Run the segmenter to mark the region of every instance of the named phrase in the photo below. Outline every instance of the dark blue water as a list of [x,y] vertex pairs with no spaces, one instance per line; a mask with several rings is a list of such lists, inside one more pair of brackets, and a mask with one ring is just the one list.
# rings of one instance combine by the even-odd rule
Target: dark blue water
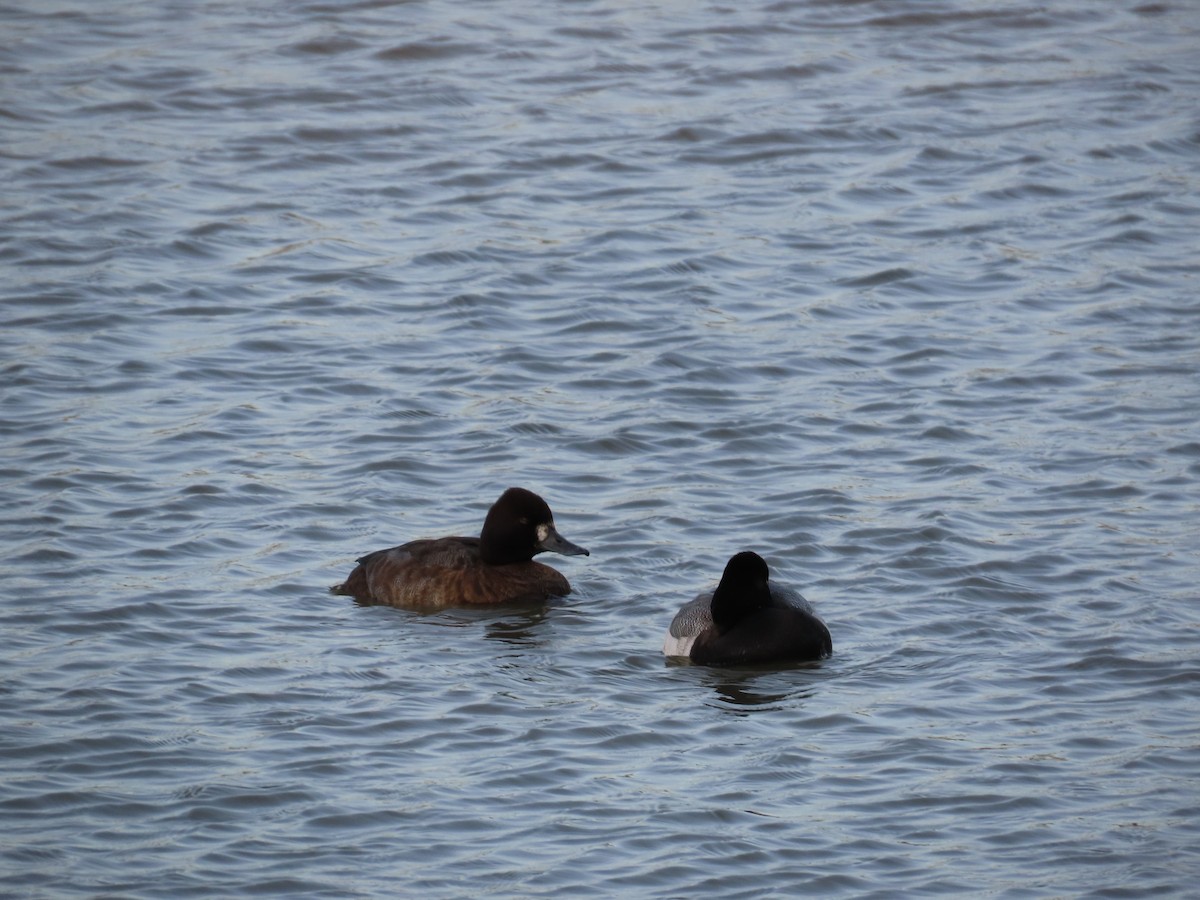
[[[0,893],[17,897],[533,897],[1186,897],[1200,876],[1200,199],[1200,16],[1191,3],[755,2],[741,5],[459,2],[93,4],[67,1],[0,5],[0,525],[7,590],[0,606]],[[415,614],[327,595],[361,553],[422,536],[476,531],[490,502],[514,483],[539,491],[590,558],[552,559],[577,591],[540,609]],[[835,655],[817,668],[739,671],[667,664],[658,649],[669,618],[741,549],[757,549],[780,582],[802,589],[831,629]]]

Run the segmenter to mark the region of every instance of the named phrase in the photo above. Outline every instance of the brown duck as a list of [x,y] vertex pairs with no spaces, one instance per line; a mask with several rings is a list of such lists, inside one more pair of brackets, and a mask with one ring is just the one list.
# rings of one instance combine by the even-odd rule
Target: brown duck
[[331,587],[331,593],[351,596],[360,602],[392,605],[409,608],[438,608],[535,602],[566,595],[572,590],[566,578],[552,567],[533,561],[535,554],[548,551],[568,555],[590,555],[587,550],[563,538],[555,528],[551,509],[539,495],[515,486],[505,491],[488,511],[479,537],[455,536],[416,540],[393,548],[376,551],[359,558],[356,566],[344,583]]

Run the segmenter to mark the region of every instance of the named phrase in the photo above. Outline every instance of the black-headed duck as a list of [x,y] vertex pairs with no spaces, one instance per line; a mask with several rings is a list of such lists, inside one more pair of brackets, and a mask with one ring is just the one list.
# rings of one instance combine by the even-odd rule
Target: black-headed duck
[[729,561],[715,591],[703,593],[680,608],[670,624],[662,651],[669,657],[686,657],[699,664],[718,665],[758,664],[817,660],[832,654],[831,637],[826,626],[814,613],[809,603],[796,590],[769,584],[769,571],[766,563],[757,553],[746,551],[735,554]]
[[376,551],[359,558],[358,564],[344,583],[331,587],[333,593],[351,596],[360,602],[386,604],[409,608],[438,608],[536,602],[569,594],[571,587],[566,578],[552,567],[533,561],[534,555],[546,551],[569,555],[590,555],[587,550],[563,538],[555,528],[551,509],[541,497],[531,491],[514,487],[505,491],[488,511],[479,537],[450,537],[416,540],[393,548]]

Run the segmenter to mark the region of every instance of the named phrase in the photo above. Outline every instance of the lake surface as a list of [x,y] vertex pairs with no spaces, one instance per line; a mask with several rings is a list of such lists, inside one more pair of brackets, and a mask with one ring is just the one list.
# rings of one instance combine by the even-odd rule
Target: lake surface
[[[1200,874],[1200,10],[1187,2],[562,2],[16,2],[0,5],[0,397],[0,529],[6,590],[0,609],[0,894],[15,897],[1189,897]],[[417,614],[327,595],[362,553],[425,535],[476,533],[489,504],[510,484],[539,491],[590,558],[552,558],[576,592],[545,607]],[[659,649],[670,616],[743,548],[761,552],[778,582],[802,589],[832,630],[835,656],[817,666],[737,671],[666,662]]]

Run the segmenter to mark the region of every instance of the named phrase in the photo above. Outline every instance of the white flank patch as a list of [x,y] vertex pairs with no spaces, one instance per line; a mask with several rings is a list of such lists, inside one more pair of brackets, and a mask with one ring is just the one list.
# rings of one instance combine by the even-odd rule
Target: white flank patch
[[690,635],[683,637],[675,637],[668,631],[664,641],[663,650],[664,655],[678,657],[686,657],[690,656],[690,651],[696,639],[696,635]]

